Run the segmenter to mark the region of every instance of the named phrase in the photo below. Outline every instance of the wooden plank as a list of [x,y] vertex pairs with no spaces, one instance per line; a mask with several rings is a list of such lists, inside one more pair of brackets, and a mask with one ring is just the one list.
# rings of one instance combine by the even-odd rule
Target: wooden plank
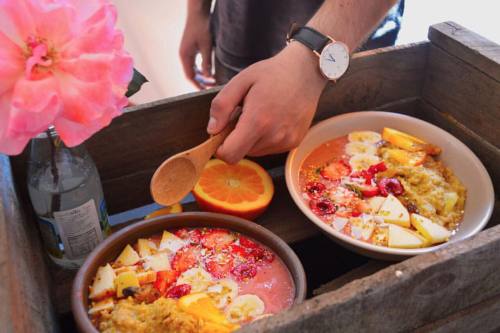
[[500,82],[500,45],[493,42],[454,22],[449,21],[433,25],[429,29],[428,37],[431,42],[442,49],[468,63],[478,70]]
[[53,310],[48,287],[50,284],[37,229],[24,213],[16,192],[15,192],[9,160],[5,155],[0,155],[0,282],[0,322],[2,326],[0,332],[53,332],[58,329]]
[[371,110],[378,106],[402,99],[420,96],[426,65],[428,42],[370,50],[354,54],[349,68],[345,75],[336,83],[327,86],[321,97],[316,116],[316,120],[325,119],[337,114],[356,111]]
[[441,111],[452,116],[471,130],[495,146],[500,148],[500,133],[498,129],[500,125],[500,81],[493,79],[465,62],[435,46],[431,45],[429,51],[429,56],[427,74],[422,92],[423,99]]
[[499,295],[480,303],[467,308],[451,315],[445,318],[416,329],[415,332],[421,333],[428,332],[440,333],[449,332],[496,332],[500,331],[500,295]]
[[500,193],[500,148],[499,148],[486,140],[479,134],[468,128],[465,124],[460,122],[452,115],[446,112],[442,112],[429,103],[424,100],[421,100],[419,108],[419,117],[434,124],[450,133],[456,137],[471,149],[478,157],[487,169],[493,181],[496,193]]
[[415,257],[391,266],[363,279],[356,280],[335,291],[323,294],[294,307],[288,311],[277,315],[270,319],[264,319],[242,328],[240,332],[324,332],[328,331],[349,332],[360,332],[368,329],[378,331],[404,331],[411,330],[440,319],[500,294],[500,275],[497,268],[500,263],[500,225],[484,231],[470,239],[452,244],[436,252]]

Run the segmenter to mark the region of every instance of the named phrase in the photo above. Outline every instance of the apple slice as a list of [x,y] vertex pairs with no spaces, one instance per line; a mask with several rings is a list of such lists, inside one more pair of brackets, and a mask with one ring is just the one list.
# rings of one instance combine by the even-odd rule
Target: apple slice
[[128,266],[135,265],[140,259],[140,258],[137,252],[128,244],[124,249],[116,260],[115,263],[116,266]]
[[90,293],[89,298],[93,300],[99,300],[104,298],[115,293],[115,287],[114,280],[116,276],[109,262],[107,265],[99,267],[93,282]]
[[145,270],[152,270],[156,272],[161,271],[171,270],[171,266],[168,258],[168,254],[164,252],[160,252],[150,256],[146,257],[143,266]]
[[396,224],[405,227],[411,227],[410,218],[409,214],[407,210],[401,202],[393,195],[389,194],[382,204],[379,210],[377,215],[384,219],[386,223]]
[[388,246],[392,248],[407,248],[405,249],[418,248],[423,247],[427,245],[427,240],[416,232],[406,228],[401,227],[397,225],[392,224],[389,225],[388,240]]
[[123,290],[127,288],[134,287],[138,287],[140,286],[138,278],[136,272],[132,271],[128,271],[122,273],[117,276],[115,280],[117,297],[124,297]]
[[423,216],[416,214],[411,214],[411,222],[414,227],[432,244],[441,243],[447,241],[451,235],[450,231],[444,227],[438,224]]
[[139,254],[141,258],[144,258],[153,254],[156,250],[157,249],[155,243],[147,239],[145,239],[139,238],[137,242],[137,247]]
[[160,243],[159,250],[167,250],[168,253],[173,253],[177,252],[180,248],[184,247],[186,244],[182,239],[171,233],[167,231],[164,231],[162,235],[161,241]]
[[386,198],[381,196],[375,196],[373,197],[372,197],[367,200],[369,208],[371,212],[371,213],[376,214],[380,209],[382,205]]

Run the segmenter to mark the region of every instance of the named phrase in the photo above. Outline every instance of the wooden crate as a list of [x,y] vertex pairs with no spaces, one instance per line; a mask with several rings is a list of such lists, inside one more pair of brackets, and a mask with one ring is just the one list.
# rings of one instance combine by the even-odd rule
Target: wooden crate
[[[257,221],[294,246],[303,261],[313,289],[307,301],[283,313],[243,328],[242,332],[321,332],[330,331],[355,332],[364,330],[381,331],[473,331],[488,331],[500,328],[500,207],[497,195],[495,212],[486,230],[468,240],[453,244],[434,253],[415,257],[399,263],[389,263],[367,259],[347,251],[322,238],[318,231],[294,205],[285,187],[283,173],[285,154],[256,159],[272,173],[277,192],[269,210]],[[429,121],[450,132],[471,148],[486,166],[494,182],[496,193],[500,192],[500,47],[451,21],[432,26],[429,31],[430,41],[363,52],[354,55],[348,73],[334,86],[328,86],[322,95],[315,121],[346,112],[372,109],[404,113]],[[155,168],[168,156],[204,141],[210,103],[218,88],[134,107],[88,141],[87,146],[99,169],[110,214],[132,215],[135,208],[150,204],[149,181]],[[2,332],[52,332],[59,330],[61,314],[69,312],[69,295],[73,274],[53,268],[44,255],[26,189],[26,155],[13,158],[0,156],[0,297],[0,320]],[[196,210],[195,203],[187,203],[187,210]],[[317,257],[329,257],[319,263]],[[332,276],[336,278],[329,282],[324,280]]]

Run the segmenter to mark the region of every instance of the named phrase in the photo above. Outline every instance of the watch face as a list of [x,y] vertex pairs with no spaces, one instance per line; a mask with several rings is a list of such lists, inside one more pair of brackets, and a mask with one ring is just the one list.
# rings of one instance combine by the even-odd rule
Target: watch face
[[340,78],[344,74],[347,69],[349,62],[349,55],[347,46],[345,44],[338,42],[334,42],[326,45],[321,52],[319,65],[322,72],[328,79],[333,80]]

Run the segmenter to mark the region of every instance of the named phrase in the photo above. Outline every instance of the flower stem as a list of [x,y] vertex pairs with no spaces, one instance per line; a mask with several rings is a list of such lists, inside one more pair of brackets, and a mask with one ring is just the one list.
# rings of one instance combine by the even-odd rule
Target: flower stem
[[50,154],[51,172],[55,191],[52,197],[51,208],[50,212],[52,213],[60,210],[60,203],[61,199],[60,195],[57,191],[59,182],[59,171],[57,167],[56,158],[57,147],[56,142],[54,139],[52,131],[49,129],[46,130],[47,135],[50,145],[50,150],[51,148]]

